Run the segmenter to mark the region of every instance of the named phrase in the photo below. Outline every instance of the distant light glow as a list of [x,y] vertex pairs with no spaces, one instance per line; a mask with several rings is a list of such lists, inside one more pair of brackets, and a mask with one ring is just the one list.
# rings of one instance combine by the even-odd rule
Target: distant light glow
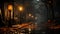
[[37,17],[34,18],[37,19]]
[[30,16],[33,18],[35,16]]
[[38,1],[40,0],[36,0]]
[[17,33],[16,31],[15,33]]
[[32,16],[30,13],[29,16]]
[[19,34],[23,34],[25,33],[21,33]]
[[29,28],[29,31],[31,31],[31,28]]

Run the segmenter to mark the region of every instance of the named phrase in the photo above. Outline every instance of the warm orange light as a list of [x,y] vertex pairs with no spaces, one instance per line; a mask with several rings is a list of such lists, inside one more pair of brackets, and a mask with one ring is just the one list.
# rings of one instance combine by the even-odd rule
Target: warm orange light
[[29,16],[32,16],[30,13]]
[[12,10],[13,9],[12,5],[8,5],[8,10]]
[[19,11],[23,11],[23,7],[21,6],[17,7],[19,8]]

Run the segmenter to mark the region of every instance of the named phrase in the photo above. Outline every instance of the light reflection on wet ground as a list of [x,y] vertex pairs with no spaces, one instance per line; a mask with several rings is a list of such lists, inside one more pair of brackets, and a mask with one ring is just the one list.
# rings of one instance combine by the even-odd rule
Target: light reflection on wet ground
[[31,34],[34,29],[36,28],[35,24],[29,23],[26,23],[22,24],[12,25],[12,27],[4,27],[0,28],[0,33],[3,34]]

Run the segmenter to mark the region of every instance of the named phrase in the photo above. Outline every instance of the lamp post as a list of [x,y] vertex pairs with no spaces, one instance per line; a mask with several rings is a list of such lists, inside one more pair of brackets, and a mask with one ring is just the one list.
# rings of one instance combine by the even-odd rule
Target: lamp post
[[22,16],[21,15],[23,11],[23,6],[19,6],[18,8],[20,12],[19,14],[20,14],[19,18],[20,17],[19,21],[20,19],[19,23],[21,24],[21,18]]
[[8,26],[11,26],[11,12],[13,8],[12,5],[8,5],[9,17],[9,22]]

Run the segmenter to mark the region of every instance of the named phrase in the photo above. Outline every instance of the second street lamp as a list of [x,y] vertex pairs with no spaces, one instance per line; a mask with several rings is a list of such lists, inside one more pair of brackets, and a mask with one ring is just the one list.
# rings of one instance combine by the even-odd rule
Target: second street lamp
[[23,7],[21,5],[19,8],[19,11],[23,11]]
[[9,22],[8,26],[11,26],[11,12],[13,8],[12,5],[8,5],[9,17]]
[[20,16],[19,15],[20,19],[19,18],[20,21],[19,22],[21,25],[21,19],[22,15],[21,17],[24,7],[23,9],[23,6],[19,6],[18,8],[20,13],[19,12]]

